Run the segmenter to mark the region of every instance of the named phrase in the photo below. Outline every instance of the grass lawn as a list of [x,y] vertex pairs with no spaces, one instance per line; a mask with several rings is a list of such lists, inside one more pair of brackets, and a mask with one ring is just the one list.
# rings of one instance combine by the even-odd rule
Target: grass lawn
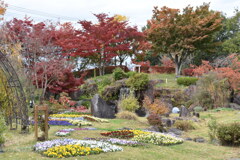
[[162,80],[165,82],[158,84],[157,83],[155,87],[158,88],[176,89],[184,89],[187,87],[180,85],[178,85],[176,79],[176,75],[174,74],[164,74],[152,73],[154,74],[149,74],[149,79],[154,80]]
[[[150,144],[146,146],[136,147],[123,147],[124,151],[122,152],[114,152],[102,153],[98,155],[93,155],[82,157],[81,159],[90,160],[106,160],[144,160],[148,159],[153,160],[157,160],[161,159],[168,160],[220,160],[240,157],[240,147],[235,147],[219,146],[212,144],[208,143],[198,143],[190,141],[186,141],[182,144],[170,146],[158,146]],[[6,151],[0,154],[0,160],[27,160],[50,159],[32,151],[32,147],[35,143],[33,131],[29,134],[19,134],[14,131],[7,131],[5,135],[7,139],[4,150]],[[110,123],[93,123],[93,127],[97,128],[100,130],[82,131],[75,131],[67,138],[72,138],[81,139],[87,137],[101,137],[100,133],[108,130],[112,130],[124,127],[127,127],[135,129],[143,129],[149,127],[145,118],[139,118],[138,121],[116,119],[110,120]],[[222,111],[220,112],[205,112],[201,113],[201,122],[197,125],[197,129],[184,133],[183,137],[189,137],[193,138],[199,136],[203,137],[208,141],[208,133],[207,124],[211,117],[215,117],[219,122],[224,122],[224,123],[236,121],[240,121],[240,111]],[[51,126],[49,133],[49,138],[54,139],[59,138],[54,135],[56,131],[60,129],[70,128],[66,126]],[[73,160],[80,159],[79,157],[74,157],[70,158],[65,159]]]

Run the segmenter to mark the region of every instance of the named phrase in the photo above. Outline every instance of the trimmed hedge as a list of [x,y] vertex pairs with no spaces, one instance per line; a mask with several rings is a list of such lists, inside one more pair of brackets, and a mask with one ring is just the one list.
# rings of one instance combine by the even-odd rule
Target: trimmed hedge
[[198,80],[198,78],[194,77],[180,77],[177,79],[177,83],[180,85],[189,86],[195,84],[196,84],[196,83]]

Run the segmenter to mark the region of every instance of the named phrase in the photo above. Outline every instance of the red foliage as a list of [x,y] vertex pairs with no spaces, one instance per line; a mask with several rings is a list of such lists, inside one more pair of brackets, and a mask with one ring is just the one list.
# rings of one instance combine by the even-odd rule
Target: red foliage
[[169,58],[165,56],[163,56],[161,60],[162,66],[167,67],[175,67],[175,65],[173,61]]
[[[134,47],[135,51],[138,47],[136,43],[138,38],[143,39],[143,34],[140,32],[138,32],[136,27],[129,27],[127,21],[118,21],[114,20],[114,17],[110,17],[106,14],[94,14],[98,20],[98,23],[94,24],[90,21],[78,21],[82,28],[81,30],[75,30],[67,25],[63,27],[70,29],[72,34],[66,39],[60,37],[57,43],[61,46],[66,54],[73,57],[79,57],[91,59],[93,63],[97,65],[100,70],[102,75],[103,70],[109,61],[111,61],[113,57],[117,57],[122,60],[125,59],[123,55],[127,53],[132,54],[133,52],[133,45]],[[59,32],[60,36],[61,34],[65,35],[65,32]]]
[[150,67],[151,73],[169,73],[167,74],[175,73],[175,68],[173,67],[157,66],[152,66]]
[[209,63],[209,61],[202,61],[202,64],[199,66],[193,69],[194,76],[201,76],[206,73],[207,73],[212,70],[214,69]]
[[77,106],[76,108],[72,107],[71,110],[71,111],[76,112],[84,113],[88,113],[90,111],[84,106]]
[[134,133],[132,131],[126,130],[121,130],[119,131],[114,131],[103,133],[100,134],[103,136],[108,136],[114,138],[128,138],[126,139],[130,138],[133,138],[134,137]]
[[75,78],[74,75],[71,70],[72,70],[72,66],[66,66],[66,60],[64,59],[56,59],[48,61],[36,63],[36,68],[32,69],[36,71],[36,75],[32,75],[33,83],[33,84],[39,88],[43,88],[53,93],[60,93],[64,92],[68,93],[77,90],[79,85],[83,84],[83,79],[85,75],[86,74],[82,74],[80,78]]
[[137,62],[132,60],[132,63],[137,65],[141,65],[141,67],[145,66],[146,67],[150,67],[150,61],[145,61]]
[[194,69],[192,68],[187,68],[182,70],[182,74],[185,76],[193,76],[194,74]]
[[227,57],[227,60],[228,58],[231,62],[230,66],[227,67],[217,68],[214,70],[217,71],[219,76],[225,78],[227,78],[232,89],[238,91],[240,90],[240,83],[239,85],[240,77],[240,63],[236,54],[233,54]]
[[82,73],[80,78],[75,78],[73,72],[68,68],[63,70],[62,69],[63,74],[58,80],[54,81],[48,85],[48,88],[50,92],[55,93],[59,93],[64,92],[69,93],[78,90],[78,87],[84,83],[84,78],[86,74],[87,73]]

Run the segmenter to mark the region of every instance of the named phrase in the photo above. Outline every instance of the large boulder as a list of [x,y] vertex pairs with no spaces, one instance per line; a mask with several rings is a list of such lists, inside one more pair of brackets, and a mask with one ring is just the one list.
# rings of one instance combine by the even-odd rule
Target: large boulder
[[93,80],[88,80],[80,87],[82,88],[75,91],[69,93],[69,97],[70,96],[72,100],[79,101],[81,96],[86,95],[93,95],[97,93],[98,91],[98,87],[95,81]]
[[239,105],[235,103],[230,103],[228,106],[228,107],[233,109],[236,110],[240,110],[240,105]]
[[115,116],[116,106],[107,104],[106,101],[101,98],[99,94],[96,94],[91,100],[91,112],[93,116],[101,118],[115,118]]
[[69,95],[70,98],[75,101],[79,101],[80,99],[80,95],[81,97],[84,93],[83,90],[75,90],[77,91],[70,92]]
[[236,94],[233,98],[233,103],[235,103],[239,105],[240,105],[240,94]]
[[190,117],[191,115],[189,111],[186,107],[182,105],[180,109],[179,117]]
[[121,79],[123,80],[119,80],[114,83],[114,85],[107,86],[102,93],[103,98],[108,101],[113,100],[119,100],[120,98],[120,90],[124,88],[127,88],[126,83],[125,84],[126,79]]

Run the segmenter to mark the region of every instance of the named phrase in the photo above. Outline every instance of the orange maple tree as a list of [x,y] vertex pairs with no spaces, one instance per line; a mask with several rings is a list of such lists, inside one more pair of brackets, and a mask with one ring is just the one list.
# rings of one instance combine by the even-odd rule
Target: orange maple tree
[[152,49],[156,52],[160,54],[164,54],[171,58],[174,61],[176,69],[176,75],[179,75],[181,72],[182,66],[186,59],[197,50],[209,50],[217,44],[213,44],[213,37],[216,32],[221,29],[222,19],[219,12],[211,11],[209,8],[209,4],[203,4],[195,9],[189,5],[181,11],[178,9],[174,9],[166,7],[166,6],[159,9],[156,6],[153,11],[153,15],[152,19],[147,22],[149,27],[146,31],[148,38],[152,44]]

